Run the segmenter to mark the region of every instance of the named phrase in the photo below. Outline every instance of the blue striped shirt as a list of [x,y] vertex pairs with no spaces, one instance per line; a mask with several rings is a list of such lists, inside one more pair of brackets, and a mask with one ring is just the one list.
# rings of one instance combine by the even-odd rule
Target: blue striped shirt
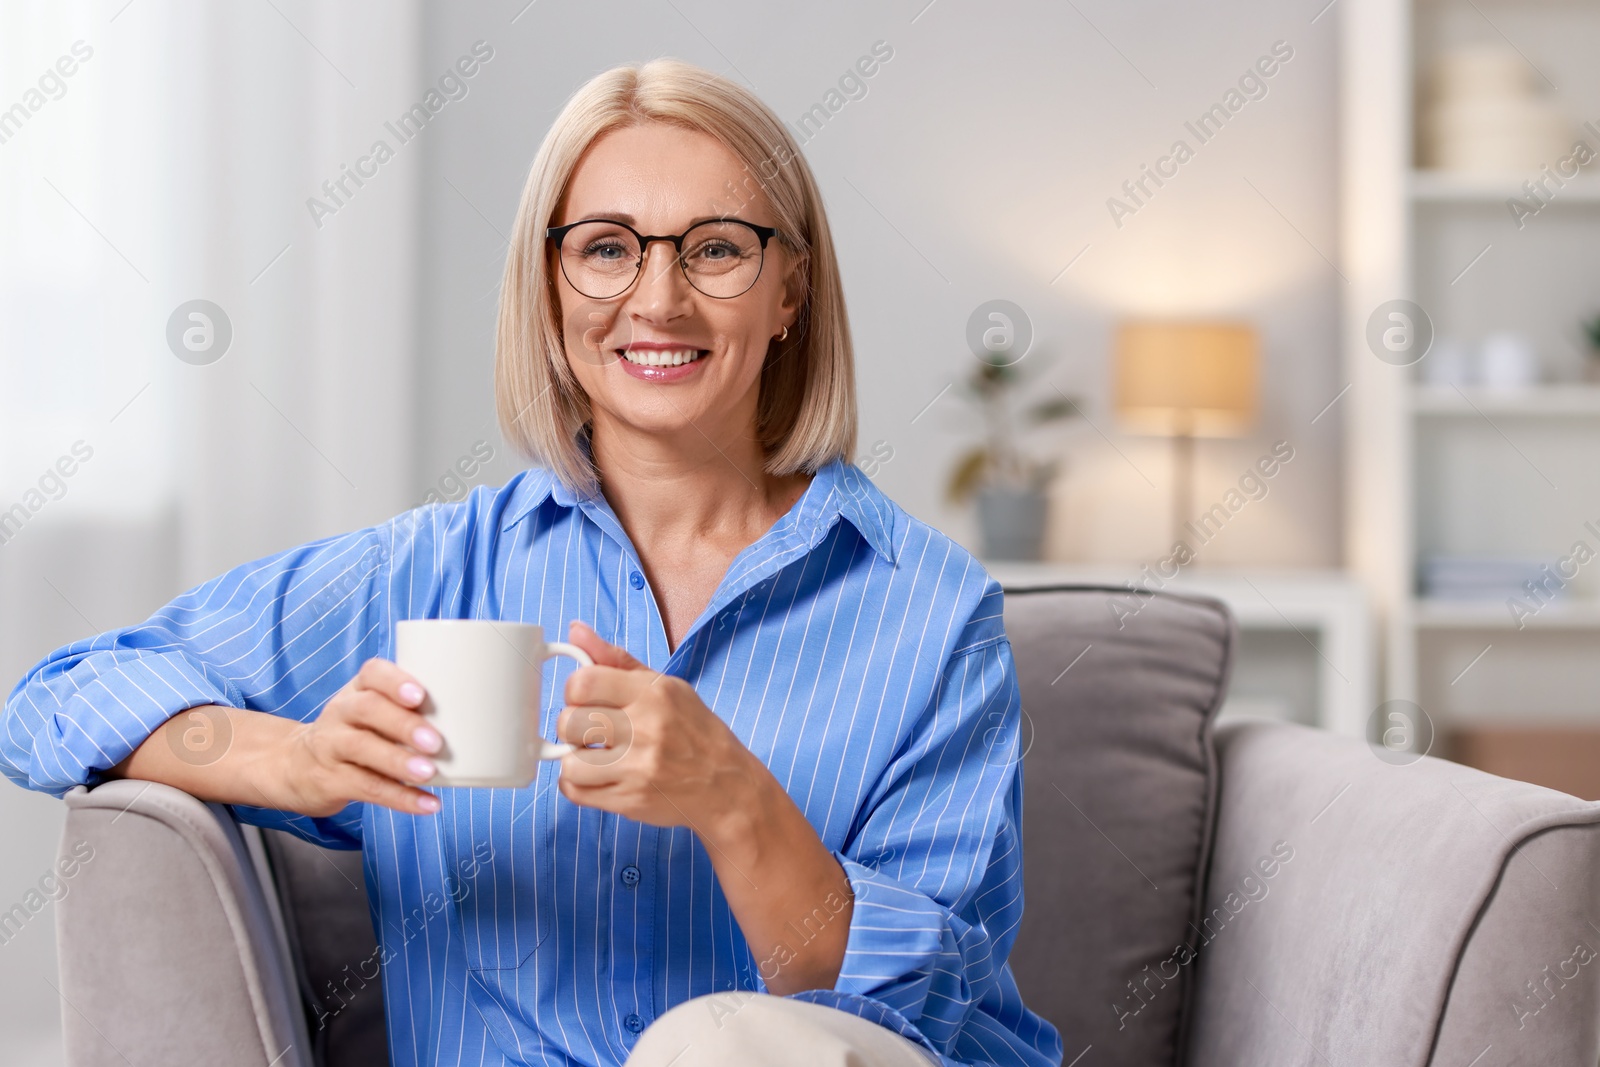
[[[526,469],[505,484],[242,565],[181,595],[144,622],[62,647],[32,669],[6,700],[0,766],[18,784],[59,795],[126,757],[161,723],[184,708],[211,703],[311,720],[368,657],[393,658],[395,621],[410,618],[488,618],[541,624],[549,640],[565,638],[567,619],[580,618],[654,670],[684,678],[775,775],[843,867],[855,896],[842,970],[834,988],[791,995],[869,1018],[938,1053],[946,1064],[1059,1065],[1063,1049],[1057,1030],[1023,1005],[1007,961],[1022,916],[1020,696],[998,585],[964,549],[893,504],[854,464],[824,464],[791,510],[737,557],[682,643],[669,653],[663,620],[630,539],[602,494],[579,499],[541,467]],[[329,848],[361,848],[380,950],[389,1039],[394,1064],[621,1064],[649,1022],[690,997],[728,989],[761,990],[782,960],[756,960],[721,892],[704,847],[690,828],[652,826],[565,800],[555,787],[559,762],[546,762],[528,789],[439,789],[443,810],[425,817],[357,803],[326,819],[234,804],[239,820],[287,830]],[[544,677],[541,733],[553,738],[571,660],[555,659]],[[825,908],[791,922],[791,949],[808,941],[833,914]]]

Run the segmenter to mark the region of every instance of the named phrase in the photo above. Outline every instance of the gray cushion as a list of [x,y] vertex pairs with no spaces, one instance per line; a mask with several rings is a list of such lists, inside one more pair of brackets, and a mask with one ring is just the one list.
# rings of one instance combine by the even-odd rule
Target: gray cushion
[[369,908],[360,851],[324,849],[292,835],[274,830],[261,830],[296,959],[297,980],[305,1007],[317,1067],[389,1063],[378,949]]
[[1237,629],[1227,608],[1216,600],[1166,594],[1140,595],[1109,587],[1064,586],[1045,589],[1006,589],[1005,625],[1014,650],[1031,744],[1024,761],[1024,918],[1011,959],[1025,1003],[1061,1029],[1067,1063],[1092,1044],[1095,1065],[1173,1065],[1184,1042],[1193,975],[1184,950],[1192,950],[1210,849],[1216,786],[1211,724],[1227,684]]

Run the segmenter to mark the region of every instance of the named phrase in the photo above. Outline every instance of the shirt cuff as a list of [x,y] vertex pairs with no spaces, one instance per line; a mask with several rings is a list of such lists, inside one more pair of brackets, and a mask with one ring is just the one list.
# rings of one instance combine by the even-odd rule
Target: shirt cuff
[[899,1012],[878,1000],[858,994],[839,991],[814,989],[787,995],[787,999],[814,1003],[844,1011],[877,1024],[915,1043],[935,1057],[941,1065],[954,1064],[937,1050],[923,1032]]
[[[229,681],[179,655],[144,653],[118,659],[110,665],[96,664],[97,673],[75,686],[73,691],[58,698],[54,709],[43,708],[45,722],[34,733],[28,771],[33,786],[59,796],[75,785],[95,786],[105,779],[103,771],[123,761],[163,723],[186,708],[214,704],[241,707],[243,696]],[[57,677],[49,688],[58,690],[69,682]]]
[[[847,945],[835,989],[811,989],[785,995],[789,998],[832,1007],[879,1024],[927,1050],[945,1064],[951,1063],[901,1008],[921,1014],[936,961],[946,953],[946,913],[941,905],[919,892],[905,888],[895,880],[834,850],[832,854],[845,872],[854,895]],[[757,963],[749,975],[758,993],[770,993]]]
[[834,855],[847,875],[854,898],[846,949],[836,989],[877,998],[896,1010],[920,1016],[935,967],[941,958],[955,951],[945,908],[922,892],[910,889],[891,877],[834,851]]

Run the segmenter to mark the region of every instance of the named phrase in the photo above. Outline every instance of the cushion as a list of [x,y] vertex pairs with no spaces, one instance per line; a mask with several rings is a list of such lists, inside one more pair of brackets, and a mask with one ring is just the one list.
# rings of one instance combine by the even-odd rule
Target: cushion
[[1216,791],[1212,723],[1226,690],[1238,630],[1226,606],[1214,599],[1113,587],[1066,586],[1006,588],[1004,618],[1017,665],[1024,717],[1024,914],[1011,961],[1025,1003],[1060,1029],[1068,1064],[1092,1045],[1094,1065],[1174,1065],[1184,1047],[1197,922],[1211,849]]
[[325,849],[287,833],[271,829],[260,830],[271,865],[298,972],[297,978],[305,1008],[317,1067],[350,1067],[389,1063],[383,996],[379,974],[380,954],[371,920],[360,851]]

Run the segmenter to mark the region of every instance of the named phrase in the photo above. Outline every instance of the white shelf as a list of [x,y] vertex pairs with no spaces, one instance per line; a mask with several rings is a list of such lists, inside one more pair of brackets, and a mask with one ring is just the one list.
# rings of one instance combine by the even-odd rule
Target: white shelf
[[1503,601],[1453,601],[1420,599],[1414,602],[1414,622],[1419,629],[1481,632],[1531,630],[1600,630],[1600,601],[1588,600],[1557,601],[1546,605],[1535,614],[1522,617],[1521,626]]
[[[1551,10],[1592,8],[1597,0],[1472,0],[1472,6],[1494,9],[1510,7],[1520,10],[1539,9]],[[1449,7],[1467,7],[1467,0],[1416,0],[1417,6],[1423,9],[1437,9]]]
[[1225,602],[1243,631],[1299,634],[1317,651],[1318,665],[1316,724],[1350,736],[1362,737],[1377,696],[1376,644],[1369,599],[1359,581],[1345,571],[1248,570],[1191,566],[1164,583],[1139,566],[1081,565],[1047,562],[984,561],[985,569],[1009,591],[1044,586],[1082,584],[1120,586],[1131,585],[1213,597]]
[[1579,416],[1600,417],[1600,385],[1580,383],[1558,383],[1514,389],[1421,385],[1413,388],[1410,405],[1415,414],[1429,416],[1458,416],[1494,415],[1539,417],[1554,416]]
[[[1513,198],[1525,200],[1529,197],[1522,184],[1540,175],[1536,172],[1504,174],[1416,170],[1409,174],[1408,188],[1412,201],[1421,204],[1459,204],[1504,206],[1505,200]],[[1576,176],[1565,180],[1565,186],[1552,189],[1546,200],[1551,208],[1569,205],[1600,206],[1600,177],[1586,168]]]
[[1321,625],[1333,610],[1361,614],[1367,611],[1365,595],[1358,582],[1344,571],[1254,570],[1189,566],[1165,583],[1152,579],[1141,567],[1004,561],[984,561],[984,566],[1004,587],[1017,589],[1061,584],[1126,585],[1214,597],[1227,603],[1241,625],[1256,629],[1289,629],[1304,625]]

